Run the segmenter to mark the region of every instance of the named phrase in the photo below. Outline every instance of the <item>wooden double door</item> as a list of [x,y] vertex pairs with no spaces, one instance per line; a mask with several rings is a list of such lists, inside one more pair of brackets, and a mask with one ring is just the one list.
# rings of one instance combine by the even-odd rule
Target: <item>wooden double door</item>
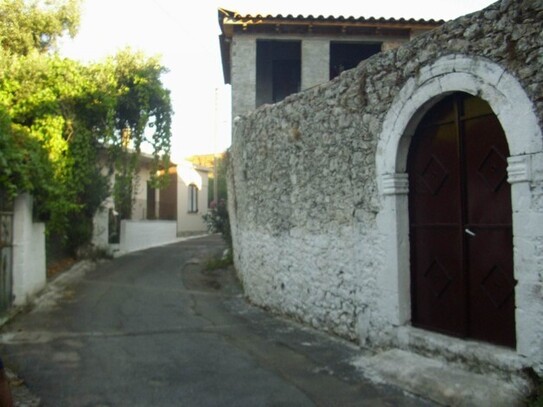
[[464,93],[456,93],[443,99],[428,112],[419,125],[409,150],[408,167],[410,184],[409,203],[410,229],[412,322],[415,326],[456,336],[475,339],[511,347],[515,347],[515,309],[513,263],[511,194],[507,178],[508,145],[501,125],[485,101]]

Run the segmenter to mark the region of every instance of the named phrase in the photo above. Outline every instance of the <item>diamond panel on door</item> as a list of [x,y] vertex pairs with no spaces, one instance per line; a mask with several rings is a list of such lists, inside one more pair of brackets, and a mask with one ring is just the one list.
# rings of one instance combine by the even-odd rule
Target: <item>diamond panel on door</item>
[[452,282],[452,279],[445,269],[440,264],[436,258],[424,274],[424,278],[426,279],[426,282],[436,297],[439,298],[443,295]]
[[495,147],[492,147],[482,162],[478,169],[478,173],[492,191],[497,191],[506,179],[507,177],[507,161],[499,152]]
[[512,214],[510,186],[507,182],[507,165],[506,158],[509,154],[508,146],[502,129],[494,114],[466,119],[462,124],[463,143],[465,152],[466,180],[465,180],[466,202],[465,225],[475,232],[477,236],[468,238],[466,243],[468,264],[466,272],[469,277],[468,305],[469,311],[469,335],[474,338],[506,346],[514,347],[516,343],[515,334],[515,321],[514,280],[512,232]]
[[480,288],[487,296],[493,305],[498,309],[503,307],[512,295],[514,295],[515,282],[499,265],[495,265],[482,280]]
[[423,172],[419,175],[422,181],[432,195],[437,195],[448,177],[448,173],[444,167],[436,157],[432,155],[427,165],[425,166]]

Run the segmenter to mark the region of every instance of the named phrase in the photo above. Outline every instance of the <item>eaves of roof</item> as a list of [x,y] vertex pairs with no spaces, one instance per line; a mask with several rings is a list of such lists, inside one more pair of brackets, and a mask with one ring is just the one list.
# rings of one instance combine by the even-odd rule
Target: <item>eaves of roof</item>
[[225,83],[230,83],[230,40],[235,34],[252,33],[279,34],[284,33],[309,34],[348,35],[364,34],[368,35],[400,33],[404,35],[417,30],[430,30],[443,24],[445,20],[404,19],[364,17],[342,16],[322,16],[284,15],[241,14],[237,12],[219,8],[218,17],[221,33],[219,37]]
[[318,27],[327,27],[342,26],[347,28],[362,27],[399,28],[403,29],[408,28],[416,29],[433,28],[443,24],[445,20],[405,19],[386,18],[343,16],[327,16],[299,15],[295,16],[290,14],[285,16],[281,15],[244,14],[220,8],[218,12],[221,31],[225,36],[230,37],[237,30],[246,31],[260,27],[265,27],[270,29],[270,31],[277,31],[278,26],[284,25],[287,26],[292,25],[305,26],[310,29],[314,29]]

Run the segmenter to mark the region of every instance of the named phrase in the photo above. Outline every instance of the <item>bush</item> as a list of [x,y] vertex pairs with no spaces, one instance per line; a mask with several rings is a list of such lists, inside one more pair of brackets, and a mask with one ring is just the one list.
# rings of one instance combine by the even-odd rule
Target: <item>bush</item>
[[230,251],[232,251],[232,239],[229,218],[226,199],[221,199],[217,202],[213,201],[211,203],[209,212],[203,216],[204,221],[206,224],[209,232],[216,233],[220,233],[223,239],[227,245]]

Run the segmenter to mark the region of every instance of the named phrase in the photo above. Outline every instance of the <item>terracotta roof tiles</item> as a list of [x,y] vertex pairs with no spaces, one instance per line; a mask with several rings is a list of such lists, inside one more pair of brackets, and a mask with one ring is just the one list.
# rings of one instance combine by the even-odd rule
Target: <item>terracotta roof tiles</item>
[[274,15],[268,14],[262,15],[264,14],[240,14],[239,12],[223,9],[219,9],[219,18],[221,19],[226,18],[232,21],[244,21],[248,22],[258,20],[277,20],[307,22],[317,21],[326,22],[345,22],[397,24],[430,25],[440,25],[444,23],[444,20],[440,20],[428,19],[430,20],[409,18],[409,19],[402,18],[396,19],[397,18],[371,17],[339,16],[330,15],[326,17],[322,15],[314,16],[310,14],[306,16],[299,14],[296,16],[289,14],[285,16],[281,14]]

